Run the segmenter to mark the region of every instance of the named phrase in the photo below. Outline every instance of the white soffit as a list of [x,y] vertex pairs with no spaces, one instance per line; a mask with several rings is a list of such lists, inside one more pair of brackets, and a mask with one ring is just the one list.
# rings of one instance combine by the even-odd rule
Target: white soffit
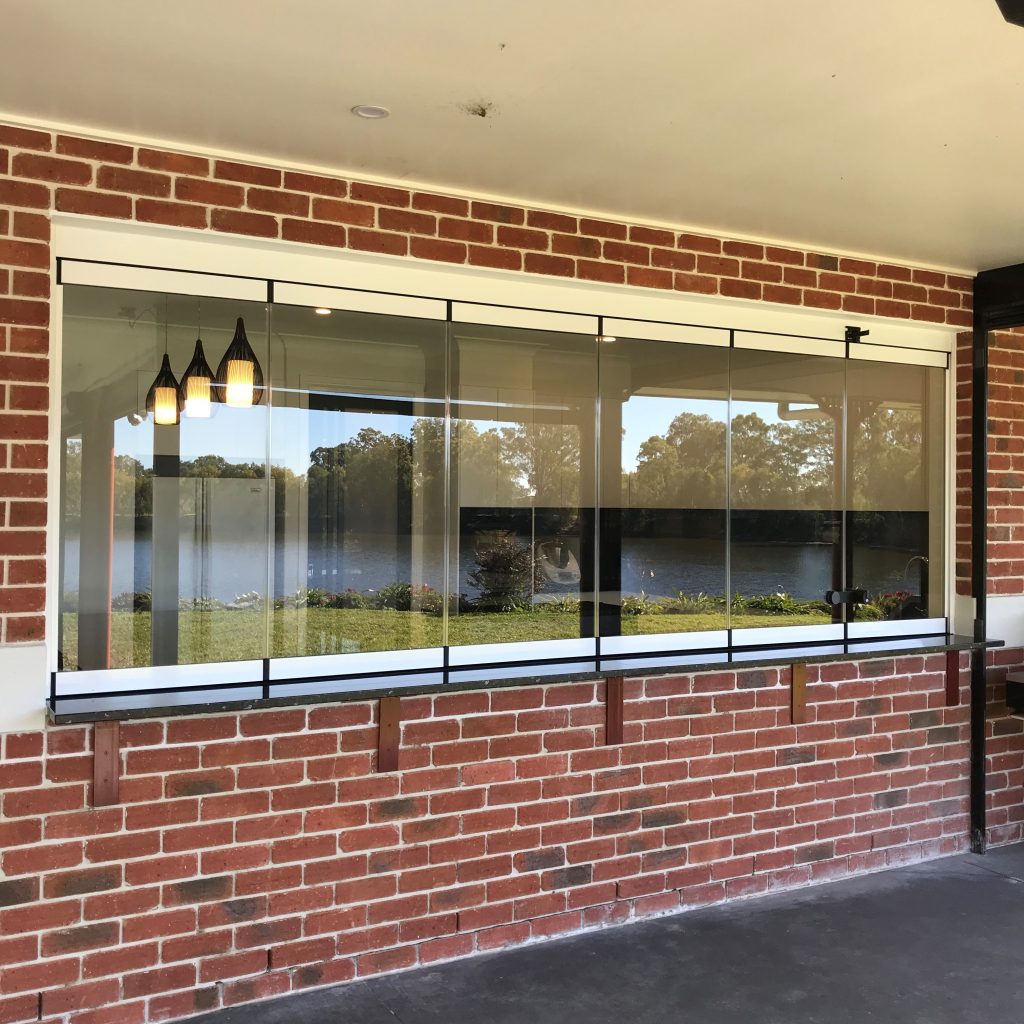
[[[1022,158],[1024,30],[1006,23],[993,0],[823,2],[819,0],[719,0],[695,4],[653,0],[636,7],[617,0],[525,0],[503,4],[463,0],[353,4],[308,0],[264,7],[256,18],[244,0],[139,3],[128,0],[5,0],[0,21],[0,118],[80,126],[82,130],[282,163],[663,224],[968,270],[1020,261],[1024,206],[1017,201]],[[390,107],[390,118],[371,122],[351,116],[350,107],[366,102]]]

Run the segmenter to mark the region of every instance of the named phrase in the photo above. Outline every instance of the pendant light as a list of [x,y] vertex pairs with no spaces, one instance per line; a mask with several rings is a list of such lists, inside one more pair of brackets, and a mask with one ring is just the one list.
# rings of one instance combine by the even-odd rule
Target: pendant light
[[165,349],[161,365],[157,375],[147,394],[146,401],[146,410],[153,413],[155,424],[160,425],[178,425],[181,408],[181,391],[172,370],[168,353],[168,319],[167,302],[165,298]]
[[184,405],[184,413],[188,418],[210,418],[212,410],[211,401],[214,374],[206,359],[201,338],[201,302],[198,317],[198,334],[192,359],[181,379],[180,390]]
[[216,380],[219,398],[229,406],[243,408],[259,404],[263,397],[264,381],[261,368],[246,335],[243,319],[238,317],[234,336],[218,367]]
[[146,409],[154,414],[155,423],[159,425],[174,425],[179,422],[180,398],[178,383],[172,371],[168,354],[165,351],[159,372],[147,394]]

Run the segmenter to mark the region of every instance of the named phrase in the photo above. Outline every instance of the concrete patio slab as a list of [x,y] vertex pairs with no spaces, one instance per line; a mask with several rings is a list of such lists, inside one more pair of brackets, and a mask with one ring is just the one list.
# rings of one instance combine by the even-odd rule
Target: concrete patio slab
[[193,1019],[204,1024],[564,1024],[665,1024],[840,1024],[879,1021],[888,1024],[961,1024],[1024,1021],[1024,845],[996,849],[986,856],[964,855],[808,889],[730,904],[337,987],[220,1011]]

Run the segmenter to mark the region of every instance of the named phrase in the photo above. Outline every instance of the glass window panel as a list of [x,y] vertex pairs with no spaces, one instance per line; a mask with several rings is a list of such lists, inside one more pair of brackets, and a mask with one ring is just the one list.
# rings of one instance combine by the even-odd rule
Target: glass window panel
[[848,366],[848,446],[849,558],[848,575],[853,586],[867,590],[870,603],[856,609],[856,621],[911,619],[944,615],[945,372],[939,368],[855,360]]
[[198,334],[213,372],[235,333],[236,318],[242,318],[256,358],[266,366],[266,306],[258,303],[71,285],[64,289],[62,400],[60,663],[64,670],[198,663],[262,658],[266,651],[267,548],[266,405],[237,408],[214,402],[207,417],[180,415],[178,424],[158,424],[147,408],[147,394],[167,353],[174,376],[179,380],[192,358]]
[[[662,638],[651,646],[664,651],[675,633],[940,617],[945,613],[946,371],[933,367],[626,338],[600,343],[589,335],[308,308],[150,292],[77,285],[64,287],[58,649],[64,671],[362,653],[386,655],[379,667],[413,668],[443,645],[489,648],[452,654],[453,663],[552,656],[567,651],[537,643],[607,636]],[[205,417],[198,402],[174,424],[157,424],[146,399],[165,355],[180,380],[200,335],[214,371],[231,343],[239,316],[269,386],[262,402],[242,408],[216,400]],[[824,594],[838,589],[865,589],[865,605],[828,608]],[[500,656],[491,645],[530,644]],[[361,671],[377,671],[373,658],[352,663]]]
[[442,646],[443,638],[445,383],[446,324],[440,322],[343,311],[318,314],[312,308],[274,305],[271,350],[273,389],[271,462],[277,493],[274,513],[272,654],[281,656],[394,652]]
[[841,609],[831,613],[823,602],[827,591],[842,588],[842,439],[845,360],[826,357],[734,349],[732,354],[731,453],[731,578],[732,628],[736,629],[822,624],[841,619]]
[[594,337],[519,329],[457,324],[452,326],[451,357],[452,442],[451,467],[449,645],[456,646],[593,637],[593,506],[595,495],[596,342]]
[[600,345],[601,493],[601,635],[638,635],[726,629],[728,625],[726,565],[726,454],[729,350],[685,344],[620,338]]

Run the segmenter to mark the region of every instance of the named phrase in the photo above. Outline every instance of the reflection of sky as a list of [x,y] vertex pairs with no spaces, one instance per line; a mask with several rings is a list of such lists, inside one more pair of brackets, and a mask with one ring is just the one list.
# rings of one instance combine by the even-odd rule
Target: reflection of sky
[[[409,436],[414,421],[409,417],[395,414],[360,412],[344,413],[293,408],[274,408],[273,413],[273,464],[286,466],[301,475],[309,469],[311,452],[319,447],[332,447],[353,439],[361,429],[370,428],[382,433]],[[202,420],[182,416],[179,433],[180,456],[183,461],[191,461],[202,455],[218,454],[231,463],[263,463],[266,459],[266,409],[260,406],[250,409],[218,408],[213,418]],[[115,422],[115,449],[118,454],[132,456],[148,467],[152,466],[154,426],[151,416],[134,426],[123,417]]]
[[[414,419],[404,415],[363,411],[344,412],[275,407],[272,414],[273,462],[300,474],[307,472],[311,452],[319,447],[331,447],[353,440],[360,430],[369,428],[384,434],[410,435]],[[263,405],[248,409],[217,407],[214,416],[206,420],[181,418],[180,449],[182,460],[188,461],[207,454],[217,454],[234,463],[261,462],[265,461],[267,412]],[[653,436],[665,436],[673,420],[682,413],[707,415],[720,421],[725,417],[725,402],[640,395],[631,397],[623,406],[622,471],[636,471],[641,445]],[[151,417],[134,426],[124,418],[115,421],[115,449],[118,454],[131,455],[147,466],[152,466],[154,425]],[[733,416],[755,412],[768,423],[780,422],[775,402],[732,402]],[[510,425],[506,422],[476,420],[474,425],[481,431]]]

